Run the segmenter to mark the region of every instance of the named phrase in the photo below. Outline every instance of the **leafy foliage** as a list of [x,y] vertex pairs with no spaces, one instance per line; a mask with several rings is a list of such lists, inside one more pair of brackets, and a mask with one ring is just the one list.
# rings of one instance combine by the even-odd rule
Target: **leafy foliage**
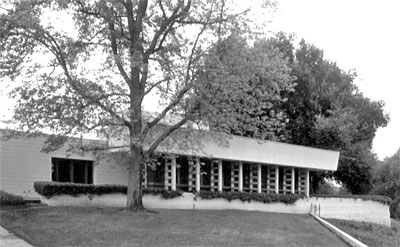
[[[127,194],[127,185],[120,185],[108,184],[102,185],[80,184],[72,183],[50,182],[40,182],[34,182],[34,188],[36,192],[45,197],[48,198],[59,195],[70,195],[74,196],[81,195],[97,195],[118,193]],[[182,191],[168,191],[161,189],[152,189],[143,189],[144,194],[160,195],[166,199],[171,199],[182,195]]]
[[[313,173],[312,186],[315,192],[319,185],[323,183],[325,177],[334,177],[344,185],[349,192],[356,194],[365,194],[371,189],[372,179],[372,168],[377,160],[372,151],[372,141],[378,128],[386,126],[389,119],[383,110],[384,102],[371,100],[363,96],[353,82],[356,77],[355,71],[344,71],[334,63],[325,59],[322,50],[303,40],[296,46],[293,36],[280,33],[267,40],[256,40],[251,47],[246,41],[235,36],[223,39],[213,46],[205,58],[205,67],[198,77],[205,82],[201,92],[206,100],[201,106],[213,114],[203,116],[213,129],[228,133],[264,139],[285,141],[290,143],[314,147],[341,151],[338,171],[334,173],[320,172]],[[218,119],[219,115],[226,116]]]
[[341,151],[338,171],[332,174],[324,173],[318,173],[313,182],[314,186],[320,184],[326,176],[334,176],[338,181],[342,182],[351,193],[359,194],[366,193],[371,189],[372,175],[372,168],[375,164],[377,159],[372,152],[372,141],[378,128],[386,126],[389,119],[383,109],[384,104],[380,101],[373,101],[363,96],[353,82],[356,77],[355,71],[343,71],[336,64],[325,59],[322,50],[302,40],[295,49],[293,36],[280,33],[270,41],[288,60],[292,69],[291,75],[296,77],[294,91],[284,92],[288,100],[282,104],[289,121],[287,128],[289,132],[289,142],[296,144]]
[[393,202],[390,207],[391,217],[398,219],[400,219],[400,148],[394,155],[390,157],[385,159],[382,163],[377,165],[374,170],[373,187],[371,193],[383,195],[387,196],[393,199]]
[[176,198],[182,196],[183,191],[169,191],[164,189],[154,188],[147,188],[143,189],[143,191],[144,194],[161,195],[162,198],[167,199],[171,199]]
[[[104,137],[111,137],[122,142],[107,148],[128,147],[130,151],[129,162],[128,209],[137,210],[143,209],[141,198],[142,163],[149,158],[158,145],[175,130],[198,117],[198,107],[201,97],[193,97],[199,69],[203,64],[203,56],[207,50],[216,40],[232,34],[234,30],[247,29],[245,11],[239,13],[233,10],[226,1],[199,1],[183,0],[169,1],[125,0],[121,1],[105,0],[88,1],[82,0],[65,1],[57,0],[42,1],[36,0],[7,2],[0,15],[0,76],[12,79],[15,87],[10,96],[17,100],[14,119],[20,129],[32,132],[46,131],[54,133],[56,136],[69,135],[81,136],[95,130]],[[150,96],[160,95],[162,110],[150,119],[145,119],[143,112],[144,100]],[[146,139],[169,114],[179,115],[179,120],[161,131],[148,143],[148,148],[144,149]],[[59,138],[51,138],[47,144],[46,150],[51,150],[51,141],[55,141],[54,146],[60,146]],[[68,29],[67,22],[74,28]]]
[[306,197],[305,195],[297,194],[286,194],[264,193],[259,193],[237,192],[219,192],[203,191],[197,192],[197,196],[203,199],[210,200],[208,199],[222,198],[228,200],[229,202],[233,200],[240,200],[244,202],[256,201],[266,203],[275,203],[279,202],[287,204],[291,204],[295,203],[298,199]]
[[218,42],[207,54],[203,71],[199,74],[199,78],[202,82],[199,92],[205,100],[202,105],[202,110],[207,109],[205,118],[211,129],[222,132],[268,140],[283,140],[287,139],[286,126],[286,116],[278,106],[286,99],[281,96],[281,92],[293,90],[292,78],[289,73],[290,69],[287,62],[278,51],[265,40],[256,40],[252,47],[245,39],[235,36],[231,36]]

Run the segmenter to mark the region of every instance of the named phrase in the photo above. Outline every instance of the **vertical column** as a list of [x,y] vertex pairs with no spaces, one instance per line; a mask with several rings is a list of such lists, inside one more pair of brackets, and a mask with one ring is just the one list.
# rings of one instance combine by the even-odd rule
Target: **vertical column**
[[306,184],[305,188],[306,186],[305,192],[307,197],[309,197],[310,183],[309,169],[306,169]]
[[231,184],[230,182],[231,190],[232,192],[236,192],[239,191],[239,166],[238,162],[231,162]]
[[218,191],[221,192],[222,192],[223,188],[223,175],[222,164],[222,160],[218,160]]
[[218,191],[218,163],[219,161],[217,160],[215,160],[211,162],[211,166],[210,183],[210,191]]
[[294,194],[295,194],[295,169],[293,166],[291,169],[291,193]]
[[259,179],[258,168],[258,164],[251,164],[250,167],[249,188],[249,191],[252,192],[258,192],[258,183]]
[[165,160],[165,165],[164,178],[164,182],[165,190],[172,190],[172,161],[171,157],[166,157]]
[[194,191],[196,188],[196,171],[195,164],[192,158],[190,158],[188,162],[189,166],[188,179],[188,190],[190,191]]
[[260,193],[262,192],[262,177],[261,168],[261,164],[258,164],[257,167],[257,192]]
[[306,170],[308,169],[298,169],[298,174],[297,179],[298,177],[298,190],[294,192],[296,192],[300,194],[306,194]]
[[289,167],[283,167],[283,179],[282,183],[283,185],[282,192],[285,194],[291,193],[292,189],[292,169]]
[[145,164],[143,164],[142,171],[142,186],[143,188],[147,188],[147,165]]
[[201,183],[200,178],[201,180],[200,175],[200,158],[196,157],[195,160],[195,164],[196,180],[196,191],[199,192],[200,190],[200,185]]
[[267,177],[266,192],[268,193],[272,193],[276,192],[275,188],[276,184],[276,167],[274,166],[267,166]]
[[171,188],[174,192],[176,189],[176,156],[172,156],[171,159],[172,159],[171,166],[171,176],[172,174],[171,178],[172,182],[171,180]]
[[239,162],[239,192],[242,192],[243,190],[243,164],[240,160]]
[[279,194],[279,168],[277,165],[275,168],[275,193],[278,194]]

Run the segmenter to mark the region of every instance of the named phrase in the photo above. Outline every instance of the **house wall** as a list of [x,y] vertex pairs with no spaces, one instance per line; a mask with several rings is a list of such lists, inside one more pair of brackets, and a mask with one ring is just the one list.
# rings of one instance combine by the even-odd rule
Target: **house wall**
[[[39,137],[35,138],[21,138],[4,140],[3,138],[0,138],[0,189],[13,194],[30,197],[37,197],[38,195],[33,188],[34,181],[51,181],[51,157],[90,160],[95,161],[94,157],[88,154],[84,155],[67,153],[68,143],[58,150],[48,153],[40,152],[46,138],[44,137]],[[116,162],[103,160],[94,163],[93,176],[93,180],[94,184],[127,184],[128,175],[125,167],[121,168]]]

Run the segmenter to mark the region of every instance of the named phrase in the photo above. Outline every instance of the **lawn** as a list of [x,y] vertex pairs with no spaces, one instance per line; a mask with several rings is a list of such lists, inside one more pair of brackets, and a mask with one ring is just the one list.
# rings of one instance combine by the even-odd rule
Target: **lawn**
[[389,247],[391,246],[400,247],[400,221],[392,220],[391,227],[387,227],[380,225],[371,223],[351,221],[334,219],[328,219],[328,221],[337,227],[359,240],[369,246],[382,246]]
[[32,209],[28,211],[7,212],[1,214],[1,225],[5,228],[36,246],[347,246],[338,237],[323,227],[311,217],[307,215],[299,215],[238,211],[212,211],[190,210],[159,210],[155,212],[143,212],[139,213],[127,212],[114,208],[70,207],[48,207],[40,209]]

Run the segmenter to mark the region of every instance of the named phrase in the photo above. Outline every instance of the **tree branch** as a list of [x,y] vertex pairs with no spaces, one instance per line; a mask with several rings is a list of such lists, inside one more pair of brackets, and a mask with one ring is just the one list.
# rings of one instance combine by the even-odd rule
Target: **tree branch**
[[159,144],[167,137],[173,132],[178,129],[185,124],[188,120],[188,119],[185,115],[185,118],[184,118],[176,124],[172,126],[171,126],[160,135],[150,146],[148,150],[144,152],[146,156],[152,154]]
[[[183,2],[179,2],[179,4],[173,9],[172,14],[168,18],[166,17],[164,9],[162,5],[162,1],[160,0],[158,3],[163,13],[163,17],[164,19],[161,24],[160,27],[154,36],[149,47],[145,53],[146,58],[147,57],[151,55],[150,54],[154,53],[155,48],[161,35],[163,35],[162,41],[163,43],[165,39],[168,34],[172,29],[173,23],[181,17],[188,13],[189,10],[191,5],[191,1],[188,1],[187,5],[186,5],[180,13],[178,13],[179,9],[181,9],[183,4]],[[161,44],[158,46],[160,47],[163,45]]]
[[169,76],[168,78],[165,78],[151,85],[150,86],[145,92],[144,95],[147,95],[149,93],[156,87],[162,83],[166,81],[170,80]]
[[[166,115],[169,111],[179,104],[181,100],[192,87],[192,84],[189,83],[190,73],[192,63],[196,48],[201,35],[202,35],[205,30],[208,24],[204,24],[203,27],[198,34],[192,48],[187,67],[186,71],[185,80],[185,87],[180,91],[176,97],[156,118],[147,124],[142,133],[143,136],[146,136],[150,129],[160,122]],[[208,17],[208,20],[211,16],[211,13]]]
[[116,40],[114,24],[112,21],[109,24],[110,36],[111,46],[113,54],[114,60],[122,76],[128,85],[131,83],[131,80],[124,69],[122,64],[121,59],[118,53],[118,49]]

